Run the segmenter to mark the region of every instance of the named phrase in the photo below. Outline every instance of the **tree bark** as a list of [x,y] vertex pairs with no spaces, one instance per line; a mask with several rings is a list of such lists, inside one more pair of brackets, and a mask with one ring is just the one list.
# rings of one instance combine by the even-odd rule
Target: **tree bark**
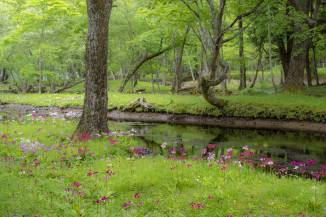
[[239,36],[239,49],[240,67],[240,83],[239,90],[242,90],[246,88],[247,87],[246,80],[246,67],[245,63],[244,48],[244,38],[242,29],[243,27],[243,18],[239,19],[239,31],[241,31],[240,35]]
[[88,26],[88,31],[86,49],[86,77],[85,96],[82,116],[76,130],[74,137],[77,138],[86,133],[91,134],[99,132],[104,132],[108,131],[107,119],[108,95],[107,66],[108,50],[108,38],[109,20],[112,8],[112,0],[87,0]]

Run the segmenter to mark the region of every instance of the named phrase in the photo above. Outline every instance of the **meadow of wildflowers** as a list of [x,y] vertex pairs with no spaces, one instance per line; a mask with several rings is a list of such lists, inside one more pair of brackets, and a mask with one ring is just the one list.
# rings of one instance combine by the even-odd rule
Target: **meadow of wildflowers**
[[130,132],[110,132],[94,135],[82,135],[81,142],[75,144],[69,139],[76,125],[74,121],[42,118],[38,119],[33,117],[27,120],[0,122],[0,216],[137,216],[151,216],[155,217],[166,216],[277,216],[325,216],[326,198],[325,165],[317,165],[313,159],[304,162],[294,161],[284,166],[265,156],[257,156],[251,151],[250,146],[244,146],[240,150],[230,148],[218,156],[214,151],[219,144],[210,144],[202,149],[200,155],[190,157],[187,153],[187,147],[164,143],[159,146],[163,155],[154,156],[151,149],[133,139]]

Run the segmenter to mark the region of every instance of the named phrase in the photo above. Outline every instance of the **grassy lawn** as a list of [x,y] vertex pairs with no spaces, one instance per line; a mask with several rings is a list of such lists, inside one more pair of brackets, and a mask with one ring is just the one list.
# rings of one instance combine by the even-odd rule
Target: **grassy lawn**
[[323,216],[325,212],[326,183],[298,178],[279,178],[272,174],[244,166],[240,167],[236,164],[231,162],[224,164],[202,160],[169,160],[163,157],[156,156],[150,156],[142,158],[131,156],[129,151],[131,147],[139,146],[136,141],[129,137],[111,137],[103,136],[95,140],[76,143],[72,143],[69,139],[76,125],[76,122],[60,120],[25,120],[20,122],[16,121],[9,121],[0,123],[0,199],[0,216],[133,216],[151,216],[155,217],[166,216],[258,216]]

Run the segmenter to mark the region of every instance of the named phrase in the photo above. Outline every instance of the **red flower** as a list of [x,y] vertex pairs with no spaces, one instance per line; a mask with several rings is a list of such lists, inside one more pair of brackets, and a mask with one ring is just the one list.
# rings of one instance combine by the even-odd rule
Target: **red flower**
[[141,196],[141,194],[140,193],[136,193],[135,195],[134,193],[134,197],[135,199],[139,199]]
[[88,133],[82,133],[80,136],[80,140],[85,142],[90,140],[91,139],[91,135]]

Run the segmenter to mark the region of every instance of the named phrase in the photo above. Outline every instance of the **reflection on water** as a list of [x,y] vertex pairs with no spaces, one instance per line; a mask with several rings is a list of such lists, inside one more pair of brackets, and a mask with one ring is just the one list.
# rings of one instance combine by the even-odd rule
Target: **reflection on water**
[[161,146],[164,142],[169,146],[185,149],[186,155],[192,155],[201,156],[203,148],[210,144],[217,144],[215,151],[217,157],[224,154],[228,148],[240,149],[246,145],[258,155],[263,156],[277,160],[286,162],[316,160],[318,164],[326,164],[326,135],[298,133],[294,132],[269,131],[224,129],[213,127],[207,127],[161,124],[148,124],[119,122],[110,122],[110,129],[128,130],[132,129],[136,131],[136,138],[142,142],[156,154],[162,153]]

